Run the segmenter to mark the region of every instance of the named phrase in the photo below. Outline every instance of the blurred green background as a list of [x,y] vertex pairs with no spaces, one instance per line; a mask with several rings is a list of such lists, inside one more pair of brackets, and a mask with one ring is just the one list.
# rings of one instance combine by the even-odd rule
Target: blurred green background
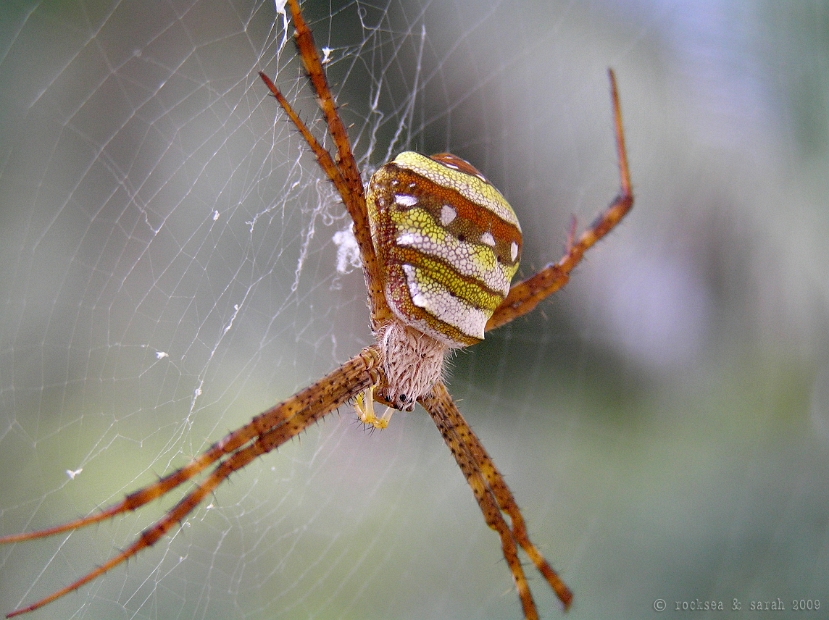
[[[512,486],[534,539],[576,594],[571,618],[759,617],[751,602],[783,601],[781,617],[828,617],[829,577],[829,2],[621,2],[477,1],[307,2],[305,13],[329,59],[328,70],[362,166],[368,172],[402,149],[454,152],[472,161],[509,198],[525,232],[524,276],[559,257],[572,215],[584,226],[614,197],[618,187],[606,69],[617,70],[637,204],[628,219],[589,255],[566,289],[534,313],[453,357],[449,376],[451,392]],[[255,74],[267,70],[320,136],[324,131],[273,2],[123,2],[3,2],[0,13],[0,534],[39,528],[89,513],[173,469],[252,416],[321,376],[369,343],[362,276],[351,267],[338,272],[336,234],[349,226],[331,189]],[[346,408],[238,474],[174,534],[135,560],[32,616],[38,618],[519,618],[520,610],[496,536],[486,527],[465,481],[426,415],[397,413],[386,431],[368,434]],[[175,497],[87,531],[0,549],[0,612],[45,596],[103,562],[176,501]],[[542,618],[561,617],[557,602],[528,565]],[[725,612],[676,611],[676,605],[722,600]],[[818,611],[792,611],[799,600],[820,602]]]

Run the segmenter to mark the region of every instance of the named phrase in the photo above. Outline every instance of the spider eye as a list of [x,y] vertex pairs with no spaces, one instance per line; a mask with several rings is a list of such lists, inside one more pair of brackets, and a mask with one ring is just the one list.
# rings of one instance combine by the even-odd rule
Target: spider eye
[[397,400],[398,408],[403,411],[411,411],[414,406],[414,402],[412,398],[405,393],[400,393]]
[[453,348],[467,346],[483,339],[486,323],[509,292],[511,280],[518,267],[522,237],[517,217],[503,196],[469,163],[454,155],[443,153],[428,157],[412,152],[403,152],[373,175],[366,195],[373,244],[380,263],[386,300],[397,317],[403,322]]

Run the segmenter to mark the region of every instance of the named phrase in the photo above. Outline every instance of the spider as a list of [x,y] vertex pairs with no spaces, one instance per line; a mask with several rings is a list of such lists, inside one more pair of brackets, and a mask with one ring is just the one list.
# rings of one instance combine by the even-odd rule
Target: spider
[[[510,286],[520,260],[522,237],[517,217],[502,195],[471,164],[447,152],[428,157],[405,151],[375,172],[366,190],[311,33],[301,13],[298,0],[289,0],[296,46],[336,147],[334,156],[320,144],[276,86],[263,72],[259,75],[310,148],[328,179],[333,183],[352,220],[367,285],[371,328],[376,341],[316,383],[253,418],[249,423],[219,440],[190,462],[102,511],[44,530],[0,538],[0,543],[21,542],[73,530],[140,508],[212,468],[184,497],[124,550],[76,581],[40,600],[8,614],[7,618],[34,611],[99,577],[155,543],[181,522],[232,473],[276,448],[344,404],[353,402],[362,423],[384,429],[393,410],[411,411],[417,402],[430,414],[472,490],[487,525],[497,533],[526,619],[537,619],[538,614],[518,552],[521,547],[567,610],[573,595],[530,539],[522,514],[502,476],[449,395],[442,378],[444,359],[451,350],[475,344],[489,331],[528,313],[541,301],[565,285],[586,251],[615,227],[631,208],[633,201],[615,75],[609,71],[621,192],[587,229],[577,236],[574,221],[563,257],[522,282]],[[379,418],[374,414],[374,402],[388,407]]]

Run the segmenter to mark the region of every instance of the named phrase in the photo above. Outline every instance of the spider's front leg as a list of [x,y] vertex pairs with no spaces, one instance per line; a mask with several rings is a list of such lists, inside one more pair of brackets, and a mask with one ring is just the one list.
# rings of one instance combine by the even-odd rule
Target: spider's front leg
[[385,380],[379,367],[379,353],[376,347],[368,347],[324,378],[254,418],[251,422],[222,438],[188,464],[155,482],[129,495],[122,501],[98,513],[56,527],[24,534],[0,537],[0,544],[26,541],[80,528],[136,509],[168,493],[213,465],[214,469],[156,522],[141,533],[131,545],[79,579],[39,601],[7,614],[9,618],[36,610],[95,579],[153,545],[189,515],[208,495],[216,490],[232,473],[241,469],[260,456],[277,448],[329,413],[367,389]]
[[[498,533],[501,539],[503,554],[512,574],[521,602],[525,618],[532,620],[538,618],[538,613],[517,553],[517,546],[523,548],[564,606],[565,610],[571,605],[573,595],[528,537],[523,517],[512,494],[488,453],[460,413],[443,383],[439,382],[430,393],[418,401],[429,413],[435,423],[472,489],[487,524]],[[504,515],[509,517],[511,525],[507,524]]]

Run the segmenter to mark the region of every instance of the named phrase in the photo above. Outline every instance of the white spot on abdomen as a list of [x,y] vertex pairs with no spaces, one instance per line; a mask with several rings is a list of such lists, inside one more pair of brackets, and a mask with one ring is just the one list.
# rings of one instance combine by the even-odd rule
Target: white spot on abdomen
[[446,226],[456,219],[457,215],[457,212],[452,206],[444,204],[441,208],[440,218],[440,222],[442,226]]
[[401,206],[406,207],[412,207],[418,203],[418,199],[414,196],[407,194],[395,194],[395,203]]

